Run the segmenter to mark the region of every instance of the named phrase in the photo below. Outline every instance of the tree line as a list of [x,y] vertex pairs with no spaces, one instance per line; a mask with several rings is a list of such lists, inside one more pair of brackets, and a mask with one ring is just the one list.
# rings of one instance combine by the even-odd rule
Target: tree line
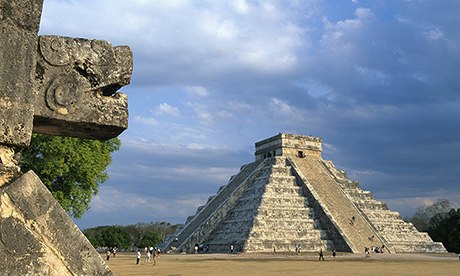
[[100,226],[83,230],[83,233],[95,248],[111,248],[116,247],[120,249],[129,250],[154,246],[162,242],[167,235],[174,233],[178,225],[172,225],[166,222],[152,222],[150,223],[141,223],[125,226],[121,226],[117,225],[113,226]]

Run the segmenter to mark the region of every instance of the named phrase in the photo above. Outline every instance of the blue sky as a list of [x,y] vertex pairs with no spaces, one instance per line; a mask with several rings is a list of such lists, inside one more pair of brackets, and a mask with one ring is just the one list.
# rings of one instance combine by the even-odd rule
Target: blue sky
[[460,76],[460,2],[456,0],[341,1],[301,0],[168,1],[130,0],[45,0],[40,33],[108,40],[114,45],[129,45],[134,53],[134,71],[131,85],[121,89],[129,98],[129,128],[121,135],[122,149],[113,155],[113,163],[108,169],[110,177],[91,202],[91,210],[75,223],[81,227],[155,221],[182,223],[243,165],[254,160],[254,143],[282,132],[323,137],[325,159],[331,160],[364,188],[405,216],[411,215],[417,207],[444,197],[460,207]]

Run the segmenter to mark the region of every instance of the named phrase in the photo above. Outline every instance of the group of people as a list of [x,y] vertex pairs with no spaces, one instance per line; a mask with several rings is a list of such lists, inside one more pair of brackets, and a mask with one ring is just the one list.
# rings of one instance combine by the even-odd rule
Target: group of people
[[[149,263],[149,262],[153,261],[153,265],[156,265],[156,260],[159,258],[161,251],[160,249],[152,246],[148,247],[146,247],[144,248],[144,252],[146,256],[145,259],[145,263]],[[136,256],[136,265],[139,265],[142,255],[140,250],[138,250]]]
[[117,249],[117,247],[113,247],[111,250],[109,247],[106,253],[106,259],[108,262],[112,253],[113,257],[117,256],[116,255]]

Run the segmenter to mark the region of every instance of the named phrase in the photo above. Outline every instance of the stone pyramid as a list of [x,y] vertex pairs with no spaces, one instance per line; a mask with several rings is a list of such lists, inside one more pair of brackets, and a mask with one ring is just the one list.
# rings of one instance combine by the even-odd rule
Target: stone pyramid
[[348,179],[346,173],[335,168],[332,162],[322,159],[322,138],[281,133],[275,136],[256,143],[255,162],[242,166],[240,172],[231,178],[227,185],[222,186],[215,196],[211,196],[204,206],[199,207],[195,215],[189,217],[184,225],[166,239],[163,245],[166,250],[186,251],[191,252],[197,244],[209,252],[228,252],[232,244],[236,252],[281,252],[294,251],[297,244],[301,245],[302,251],[333,250],[356,253],[363,252],[365,247],[384,247],[386,252],[446,252],[442,244],[435,242],[425,233],[418,232],[412,224],[404,221],[398,212],[390,211],[384,203],[375,199],[370,192],[361,189],[358,182]]

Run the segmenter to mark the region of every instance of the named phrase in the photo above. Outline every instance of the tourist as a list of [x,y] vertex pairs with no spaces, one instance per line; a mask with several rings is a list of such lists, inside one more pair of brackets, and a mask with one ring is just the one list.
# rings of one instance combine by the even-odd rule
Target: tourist
[[334,261],[336,257],[336,250],[335,247],[332,251],[332,254]]
[[233,254],[234,250],[234,247],[232,243],[230,246],[230,254]]
[[151,256],[150,251],[147,251],[146,258],[146,263],[149,262],[150,262],[150,258]]
[[297,254],[300,254],[301,252],[301,245],[300,244],[296,244],[295,246],[295,250]]
[[351,216],[353,217],[350,219],[350,225],[352,225],[352,227],[355,223],[355,216]]
[[155,250],[157,254],[158,255],[156,255],[158,259],[160,257],[161,249],[160,248],[156,248],[156,250]]
[[155,251],[157,250],[153,251],[153,256],[152,254],[153,262],[153,266],[157,265],[156,264],[157,255],[157,251]]
[[113,257],[117,256],[116,255],[117,248],[115,246],[112,250]]
[[370,258],[370,248],[366,247],[365,248],[364,252],[365,250],[365,258]]
[[110,257],[110,253],[111,255],[109,248],[107,251],[107,255],[106,260],[109,261]]
[[195,250],[195,254],[198,254],[198,249],[199,249],[198,245],[195,245],[194,250]]
[[325,261],[323,254],[322,247],[319,252],[319,261],[322,261],[320,260]]
[[141,253],[139,249],[137,252],[137,256],[136,265],[140,265],[139,264],[141,257]]

